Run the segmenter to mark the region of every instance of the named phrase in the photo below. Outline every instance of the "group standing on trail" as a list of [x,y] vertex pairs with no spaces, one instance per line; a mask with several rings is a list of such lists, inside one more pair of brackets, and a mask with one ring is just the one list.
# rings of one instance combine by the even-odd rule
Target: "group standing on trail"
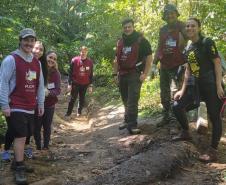
[[[212,124],[212,140],[209,150],[198,158],[203,162],[217,161],[217,149],[222,133],[222,123],[220,115],[224,93],[222,82],[222,76],[221,61],[215,44],[212,39],[205,37],[201,34],[201,22],[196,18],[189,18],[186,23],[178,21],[179,13],[175,5],[168,4],[164,7],[162,19],[167,22],[159,31],[159,39],[157,48],[153,61],[151,44],[143,35],[135,30],[133,19],[128,18],[122,21],[122,36],[117,42],[112,75],[118,86],[124,108],[124,120],[119,126],[119,130],[127,129],[130,134],[139,134],[141,131],[138,126],[138,105],[142,83],[148,76],[152,67],[160,61],[160,92],[161,102],[163,109],[163,119],[157,126],[163,126],[169,123],[174,123],[179,122],[182,128],[180,134],[172,139],[174,141],[187,140],[191,140],[186,112],[195,108],[199,107],[200,101],[204,101],[207,107],[207,111]],[[53,51],[46,52],[45,48],[42,42],[37,40],[36,33],[31,28],[27,28],[20,31],[19,38],[19,48],[4,59],[1,65],[0,72],[1,76],[0,83],[0,105],[7,122],[7,131],[5,137],[5,150],[2,154],[2,159],[6,160],[10,160],[9,150],[13,142],[14,154],[14,159],[11,166],[15,173],[15,179],[17,184],[27,184],[25,172],[34,171],[29,167],[24,164],[24,154],[32,159],[32,149],[29,145],[30,141],[30,137],[34,134],[34,138],[36,146],[36,150],[48,150],[51,134],[52,122],[56,104],[58,100],[57,96],[61,93],[61,78],[57,62],[57,53]],[[80,46],[80,55],[73,57],[70,63],[68,86],[67,90],[71,95],[65,115],[65,118],[71,116],[75,103],[78,97],[77,116],[80,116],[85,105],[85,99],[87,90],[92,93],[93,69],[93,62],[88,56],[88,47]],[[181,75],[179,70],[181,66],[185,66],[185,72]],[[191,40],[191,45],[187,44],[187,40]],[[43,139],[40,135],[43,127]]]

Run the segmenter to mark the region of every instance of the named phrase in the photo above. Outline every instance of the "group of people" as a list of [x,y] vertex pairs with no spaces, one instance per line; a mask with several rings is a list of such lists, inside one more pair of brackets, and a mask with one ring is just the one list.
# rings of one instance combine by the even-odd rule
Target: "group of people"
[[[171,122],[179,122],[182,129],[180,134],[172,139],[175,141],[191,139],[186,112],[187,111],[198,107],[201,100],[205,102],[210,119],[213,125],[212,132],[212,141],[209,151],[205,154],[200,156],[200,160],[205,161],[215,161],[217,158],[217,149],[222,133],[222,126],[220,114],[224,93],[222,85],[221,64],[217,49],[213,40],[204,37],[201,32],[201,22],[196,18],[189,18],[185,24],[178,20],[179,14],[175,5],[171,4],[167,4],[164,8],[163,19],[167,23],[160,29],[158,46],[153,60],[152,49],[150,43],[143,35],[134,29],[134,21],[131,19],[125,19],[122,23],[122,37],[118,40],[117,44],[112,76],[118,85],[124,107],[125,106],[124,121],[119,127],[120,130],[127,129],[130,134],[139,134],[141,131],[138,127],[137,119],[138,115],[138,105],[142,83],[149,75],[152,66],[156,65],[160,60],[160,79],[161,101],[163,108],[163,121],[157,126],[161,126]],[[61,91],[60,84],[60,74],[58,70],[57,59],[57,53],[53,51],[46,52],[43,43],[37,40],[35,32],[29,28],[21,30],[19,37],[19,48],[4,59],[1,65],[0,72],[1,76],[0,81],[0,104],[8,126],[5,139],[5,158],[10,155],[7,153],[13,142],[14,152],[14,160],[12,163],[12,168],[15,172],[16,184],[26,184],[26,178],[25,171],[29,171],[29,167],[24,165],[24,151],[30,157],[30,148],[25,149],[25,144],[29,144],[33,132],[37,150],[48,150],[49,146],[51,131],[51,126],[57,98]],[[77,116],[81,115],[85,100],[85,96],[87,89],[92,92],[93,65],[93,61],[87,57],[88,49],[86,46],[81,46],[80,55],[73,58],[70,65],[68,85],[68,91],[71,91],[71,97],[65,117],[71,116],[76,99],[79,97],[79,101],[77,112]],[[178,70],[183,65],[185,69],[184,75],[179,75]],[[41,130],[43,126],[43,145],[41,141]],[[190,45],[186,44],[189,39],[191,41]]]
[[221,61],[215,44],[213,40],[202,35],[201,28],[201,22],[197,18],[191,17],[184,23],[178,20],[180,14],[174,4],[167,4],[164,8],[162,19],[167,23],[160,28],[158,46],[152,61],[152,50],[150,45],[143,35],[134,29],[134,21],[131,19],[127,19],[122,22],[122,37],[117,41],[116,54],[114,62],[114,70],[112,75],[118,84],[121,97],[125,109],[124,116],[124,122],[119,126],[119,130],[126,129],[132,134],[139,134],[141,131],[137,126],[138,104],[142,82],[145,80],[153,66],[160,62],[160,91],[161,103],[163,107],[163,120],[156,125],[159,127],[172,122],[175,126],[178,121],[181,126],[181,131],[178,136],[172,138],[173,141],[186,140],[191,140],[186,112],[195,108],[199,107],[200,101],[205,101],[207,110],[212,126],[212,139],[210,147],[204,154],[199,157],[200,161],[208,162],[217,160],[217,149],[222,133],[222,123],[220,113],[223,102],[224,92],[222,84],[222,76]]
[[[0,103],[3,115],[5,116],[7,124],[7,130],[5,136],[5,140],[4,151],[0,157],[4,160],[10,160],[11,158],[9,150],[13,144],[14,152],[14,160],[12,161],[11,168],[15,173],[15,179],[17,184],[26,184],[27,182],[25,172],[33,172],[32,168],[24,164],[24,155],[32,159],[32,149],[29,145],[31,136],[34,135],[36,150],[41,151],[41,150],[48,151],[49,147],[53,117],[56,103],[59,101],[57,97],[61,92],[61,76],[58,69],[57,58],[57,53],[54,51],[46,51],[45,47],[41,41],[37,40],[36,33],[31,28],[24,28],[19,35],[19,48],[11,53],[2,61],[0,71]],[[93,62],[87,58],[88,48],[82,45],[80,56],[74,57],[72,60],[69,75],[69,82],[68,89],[71,90],[71,98],[66,115],[69,116],[72,112],[75,101],[79,94],[79,100],[78,115],[80,115],[84,106],[84,99],[86,91],[88,87],[92,90]],[[43,128],[43,140],[41,131]]]

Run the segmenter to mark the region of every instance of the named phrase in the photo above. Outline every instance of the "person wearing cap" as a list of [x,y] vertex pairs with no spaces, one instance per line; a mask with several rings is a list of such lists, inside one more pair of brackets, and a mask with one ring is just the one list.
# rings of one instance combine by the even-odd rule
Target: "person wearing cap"
[[166,21],[166,25],[160,28],[158,46],[154,58],[153,62],[154,66],[160,61],[160,89],[161,103],[163,107],[163,120],[156,126],[162,126],[168,123],[176,121],[176,120],[171,107],[172,103],[173,95],[177,90],[179,81],[177,75],[179,66],[184,63],[183,54],[183,50],[186,44],[187,37],[185,30],[185,24],[177,19],[180,15],[175,5],[173,4],[168,4],[164,7],[162,20]]
[[88,57],[88,49],[85,45],[80,48],[80,55],[72,58],[70,66],[68,84],[68,92],[71,91],[71,97],[69,102],[67,111],[65,115],[65,117],[69,117],[72,113],[75,102],[78,96],[79,96],[78,106],[77,111],[77,116],[79,116],[82,114],[82,110],[84,106],[85,102],[86,91],[92,92],[92,88],[93,68],[93,61],[89,58]]
[[10,132],[13,133],[14,139],[14,154],[15,156],[11,166],[15,173],[15,179],[17,184],[26,184],[27,182],[25,171],[29,169],[24,165],[24,149],[26,137],[31,131],[33,129],[31,127],[34,120],[34,110],[38,104],[38,112],[40,116],[44,114],[44,100],[45,96],[44,91],[44,83],[42,71],[40,62],[33,56],[32,51],[36,40],[36,36],[35,31],[29,28],[25,28],[20,32],[19,37],[19,48],[6,57],[3,61],[1,67],[2,77],[0,81],[0,105],[3,113],[7,120],[9,127]]
[[124,129],[128,130],[130,134],[138,134],[142,131],[137,127],[138,108],[138,104],[140,96],[140,92],[142,83],[147,77],[149,73],[151,67],[152,59],[152,51],[151,46],[148,40],[140,33],[135,30],[134,25],[134,21],[129,18],[122,21],[122,28],[123,32],[122,34],[122,38],[118,40],[116,50],[116,56],[114,62],[114,70],[112,74],[119,86],[119,89],[124,106],[125,110],[124,115],[124,121],[119,127],[120,130]]

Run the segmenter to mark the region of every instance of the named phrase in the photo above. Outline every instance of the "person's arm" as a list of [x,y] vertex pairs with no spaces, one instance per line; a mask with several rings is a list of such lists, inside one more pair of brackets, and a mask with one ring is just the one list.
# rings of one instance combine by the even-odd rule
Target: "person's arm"
[[184,94],[186,90],[188,79],[190,76],[190,71],[189,66],[187,63],[186,66],[184,77],[184,80],[182,86],[182,88],[178,91],[176,92],[174,96],[174,100],[178,100],[181,99],[181,98]]
[[149,74],[152,64],[152,55],[148,55],[146,58],[146,61],[144,71],[141,75],[140,78],[141,81],[144,81],[146,79]]
[[158,61],[159,61],[159,57],[160,45],[160,33],[159,36],[158,43],[155,54],[154,55],[153,64],[156,65],[157,65]]
[[69,71],[68,84],[71,85],[72,83],[73,67],[74,63],[75,62],[71,61]]
[[41,116],[43,115],[44,111],[44,106],[45,94],[44,79],[41,66],[41,62],[40,65],[40,71],[39,80],[39,84],[37,92],[38,109],[38,115]]
[[113,76],[117,76],[118,72],[118,65],[117,58],[116,56],[113,62]]
[[55,87],[53,89],[49,89],[49,93],[48,96],[56,96],[60,95],[61,91],[61,87],[60,89],[61,83],[61,76],[58,70],[55,74],[55,79],[54,83]]
[[90,80],[90,86],[92,86],[93,78],[93,66],[94,62],[92,60],[91,66],[91,70],[89,78]]
[[205,45],[206,43],[208,57],[213,61],[214,65],[214,70],[216,78],[216,82],[217,94],[219,98],[223,98],[224,94],[224,91],[222,85],[222,71],[221,62],[217,48],[214,41],[212,39],[208,38],[206,38]]
[[15,72],[16,74],[15,68],[16,70],[15,64],[15,60],[13,56],[9,55],[3,61],[1,65],[1,72],[0,89],[0,103],[3,114],[8,117],[9,116],[10,116],[9,98],[10,92],[10,88],[9,83],[10,85],[10,79],[11,81],[12,77],[16,75]]
[[217,94],[220,99],[224,97],[224,91],[222,85],[222,71],[221,62],[220,58],[217,58],[213,59],[214,63],[214,67],[216,79],[216,82]]

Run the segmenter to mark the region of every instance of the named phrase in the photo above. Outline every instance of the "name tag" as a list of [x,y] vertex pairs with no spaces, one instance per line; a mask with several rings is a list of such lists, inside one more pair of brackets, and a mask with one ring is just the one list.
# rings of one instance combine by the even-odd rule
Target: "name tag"
[[53,83],[48,83],[47,88],[50,89],[54,89],[55,88],[55,84]]
[[126,54],[131,52],[132,51],[132,47],[124,47],[123,49],[123,53]]
[[167,41],[167,45],[171,47],[176,47],[176,40],[170,39]]

